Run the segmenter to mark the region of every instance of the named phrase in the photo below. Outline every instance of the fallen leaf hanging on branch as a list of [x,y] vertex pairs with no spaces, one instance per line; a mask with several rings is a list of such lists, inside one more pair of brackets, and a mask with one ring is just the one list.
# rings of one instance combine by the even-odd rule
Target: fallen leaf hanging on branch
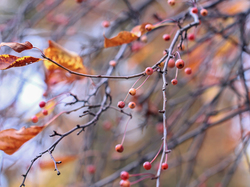
[[19,53],[25,50],[28,50],[33,48],[33,45],[29,42],[27,41],[24,43],[8,42],[4,43],[6,42],[2,42],[0,45],[0,49],[2,46],[7,46],[11,48],[15,51]]
[[123,31],[119,32],[117,36],[114,37],[109,39],[104,36],[104,46],[105,48],[117,46],[127,43],[129,43],[136,40],[148,31],[145,28],[145,26],[149,23],[144,23],[140,25],[134,27],[131,32],[127,31]]
[[37,58],[29,56],[19,57],[11,55],[5,54],[1,55],[0,56],[0,70],[8,69],[12,67],[18,67],[25,66],[29,64],[31,64],[35,62],[37,62],[41,60],[40,58]]
[[46,125],[42,126],[32,126],[28,128],[23,127],[19,130],[13,129],[8,129],[1,131],[0,132],[0,150],[4,151],[5,153],[10,155],[14,153],[26,142],[34,137],[43,130],[46,126]]

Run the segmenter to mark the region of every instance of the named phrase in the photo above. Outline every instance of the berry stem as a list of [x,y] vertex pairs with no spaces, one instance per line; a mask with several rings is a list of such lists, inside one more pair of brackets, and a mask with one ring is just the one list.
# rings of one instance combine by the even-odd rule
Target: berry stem
[[149,74],[147,77],[140,86],[136,88],[136,90],[140,89],[150,76]]
[[[47,101],[47,103],[65,94],[65,95],[69,96],[67,95],[72,93],[68,92],[65,92],[63,93],[62,93],[54,97]],[[65,96],[63,99],[66,98]],[[61,98],[61,100],[62,100],[62,99]]]
[[46,127],[47,126],[57,118],[61,115],[68,112],[69,111],[63,111],[61,112],[56,115],[44,125]]
[[178,72],[178,68],[176,68],[175,80],[176,78],[177,80]]
[[181,59],[180,54],[178,51],[174,52],[177,53],[177,54],[179,58],[180,59]]
[[146,175],[149,175],[153,177],[156,176],[154,174],[150,173],[139,173],[137,174],[131,174],[128,176],[133,177]]
[[[137,183],[148,178],[152,178],[152,176],[144,176],[146,177],[142,177],[142,178],[130,183],[132,185]],[[154,175],[153,176],[154,178]]]
[[131,116],[127,121],[124,132],[123,138],[121,144],[122,145],[123,145],[125,138],[127,127],[129,122],[131,118]]
[[[133,88],[136,84],[143,76],[140,76],[138,80],[133,84],[131,88]],[[123,101],[125,102],[129,94],[129,91]]]
[[159,154],[162,149],[163,145],[163,143],[162,143],[160,148],[156,155],[155,156],[150,163],[151,165],[153,163],[156,158],[157,158]]

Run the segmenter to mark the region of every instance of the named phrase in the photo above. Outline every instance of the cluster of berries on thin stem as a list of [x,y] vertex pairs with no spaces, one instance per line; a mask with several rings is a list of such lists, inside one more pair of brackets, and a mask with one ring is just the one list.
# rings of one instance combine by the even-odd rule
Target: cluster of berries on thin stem
[[[67,97],[70,93],[66,92],[68,93],[63,93],[58,95],[55,97],[54,97],[48,101],[47,102],[43,101],[42,100],[39,104],[39,106],[42,110],[43,108],[42,113],[45,117],[46,116],[48,115],[50,110],[52,110],[56,106],[61,103],[61,101]],[[60,100],[55,103],[54,104],[53,102],[51,106],[47,104],[50,102],[56,99],[61,96],[63,95],[65,95],[67,96],[60,99]],[[38,115],[33,115],[35,116],[31,117],[31,121],[34,123],[37,123],[39,120]],[[61,113],[59,114],[61,115],[62,113],[66,113],[64,112],[63,112]],[[58,117],[59,115],[55,115]],[[47,105],[47,109],[46,107]]]

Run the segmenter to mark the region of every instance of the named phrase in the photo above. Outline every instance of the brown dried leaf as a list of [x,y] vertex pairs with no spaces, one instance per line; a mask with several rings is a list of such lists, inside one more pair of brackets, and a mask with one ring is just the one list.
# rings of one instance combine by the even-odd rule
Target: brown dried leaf
[[45,128],[45,124],[44,126],[32,126],[28,128],[23,127],[19,130],[13,129],[8,129],[1,131],[0,132],[0,150],[4,151],[5,153],[10,155],[14,153],[26,142],[34,137],[39,133]]
[[2,46],[7,46],[11,48],[15,51],[19,53],[25,50],[28,50],[33,48],[33,45],[29,42],[27,41],[24,43],[8,42],[4,43],[6,42],[2,42],[0,45],[0,49]]
[[117,46],[127,43],[129,43],[139,38],[138,36],[130,32],[126,31],[121,31],[123,32],[118,33],[118,35],[114,37],[109,39],[104,36],[104,46],[105,48]]
[[9,69],[7,68],[15,67],[27,66],[26,65],[42,60],[41,59],[29,56],[19,57],[11,55],[5,54],[1,55],[0,56],[0,70]]

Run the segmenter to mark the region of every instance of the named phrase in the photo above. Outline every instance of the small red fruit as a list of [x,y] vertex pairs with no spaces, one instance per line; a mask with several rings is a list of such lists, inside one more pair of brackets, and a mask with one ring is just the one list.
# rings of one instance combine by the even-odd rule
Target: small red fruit
[[184,51],[185,50],[185,46],[182,42],[182,45],[179,44],[178,47],[179,50]]
[[175,65],[178,69],[182,69],[184,66],[184,61],[182,59],[178,59],[175,63]]
[[109,131],[112,127],[112,126],[111,122],[107,121],[106,120],[103,124],[103,129],[107,131]]
[[96,170],[96,167],[93,165],[89,165],[87,166],[87,170],[90,174],[94,174]]
[[174,6],[175,4],[175,0],[168,0],[168,4],[171,6]]
[[120,186],[123,187],[130,187],[130,182],[127,180],[121,180],[120,182]]
[[45,107],[46,103],[47,102],[41,101],[39,104],[40,109],[41,108]]
[[153,69],[151,67],[147,67],[145,70],[145,73],[148,75],[152,75],[153,73]]
[[109,63],[110,66],[115,67],[117,63],[115,60],[111,60]]
[[195,39],[195,35],[192,33],[188,35],[188,40],[193,41]]
[[203,16],[207,16],[208,12],[206,9],[202,9],[200,12],[201,15]]
[[163,38],[165,41],[169,41],[171,37],[170,36],[169,34],[165,34],[164,33]]
[[124,108],[125,107],[125,103],[123,101],[119,101],[117,105],[119,108]]
[[136,89],[134,88],[132,88],[129,90],[129,94],[133,96],[136,95]]
[[186,67],[188,68],[184,68],[186,69],[184,70],[187,75],[193,74],[192,73],[192,69],[190,67]]
[[145,27],[145,28],[147,31],[151,31],[153,29],[153,25],[151,24],[147,24]]
[[128,105],[128,106],[130,109],[134,109],[136,107],[136,103],[134,102],[130,102]]
[[115,146],[115,150],[120,153],[122,153],[124,149],[123,145],[119,144],[118,144]]
[[172,79],[171,81],[172,85],[177,85],[178,81],[177,79]]
[[191,11],[193,11],[191,12],[197,14],[198,13],[198,9],[195,7],[193,7]]
[[106,28],[108,28],[110,26],[110,22],[106,20],[102,22],[102,26]]
[[37,123],[38,121],[38,117],[37,116],[33,116],[31,119],[33,123]]
[[168,168],[168,164],[167,163],[163,163],[162,166],[162,170],[167,170]]
[[144,35],[140,37],[140,41],[146,43],[147,43],[147,37],[148,36]]
[[175,60],[171,58],[168,62],[168,67],[171,68],[175,67]]
[[143,166],[146,170],[150,170],[152,166],[150,162],[146,161],[148,162],[144,162]]
[[46,109],[42,111],[43,115],[46,116],[48,115],[48,109],[47,111]]
[[122,171],[120,174],[120,178],[123,180],[125,180],[129,179],[129,173],[125,171]]

